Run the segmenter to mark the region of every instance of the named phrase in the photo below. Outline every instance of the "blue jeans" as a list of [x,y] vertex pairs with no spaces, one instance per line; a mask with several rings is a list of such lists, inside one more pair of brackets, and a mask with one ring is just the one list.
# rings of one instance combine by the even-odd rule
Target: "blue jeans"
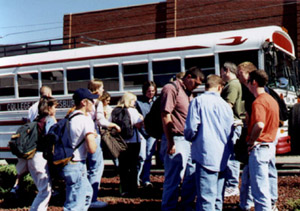
[[66,187],[66,200],[64,204],[64,210],[70,210],[74,211],[83,210],[88,210],[89,206],[90,206],[93,190],[87,178],[87,173],[85,161],[80,161],[82,162],[70,162],[63,168],[61,173],[65,181]]
[[249,165],[250,181],[251,189],[254,200],[255,210],[260,210],[264,211],[271,210],[271,199],[270,190],[269,171],[269,167],[271,162],[273,151],[272,149],[273,143],[267,144],[269,143],[264,143],[258,145],[254,147],[249,156]]
[[98,191],[99,191],[100,183],[103,173],[104,167],[104,163],[103,154],[100,142],[101,142],[100,137],[100,135],[99,134],[95,140],[97,145],[97,147],[96,152],[92,154],[90,153],[88,153],[87,160],[87,169],[88,179],[91,185],[92,185],[93,191],[92,202],[97,201]]
[[[236,160],[234,154],[232,154],[229,159],[228,162],[227,167],[225,172],[226,176],[225,175],[226,179],[225,186],[227,187],[238,188],[239,184],[240,166],[240,162]],[[234,134],[232,138],[233,139],[233,143],[236,143],[236,140],[240,138],[242,130],[242,128],[241,126],[237,126],[236,128],[235,126]]]
[[146,143],[147,141],[141,133],[139,133],[140,137],[141,137],[140,146],[139,156],[138,160],[137,171],[138,171],[137,178],[137,184],[140,185],[140,178],[142,174],[144,163],[146,159]]
[[[270,143],[269,145],[272,153],[269,165],[269,175],[270,193],[272,205],[273,205],[277,202],[278,196],[278,178],[276,166],[276,156],[275,158],[276,153],[276,149],[277,139],[273,142],[273,144]],[[250,181],[249,166],[245,164],[242,175],[242,180],[240,192],[240,207],[243,209],[250,209],[253,205],[253,198],[251,192]]]
[[240,197],[240,207],[244,210],[250,210],[251,207],[253,207],[253,198],[251,192],[250,181],[249,166],[247,165],[245,165],[243,169],[243,171],[241,179]]
[[197,196],[196,209],[197,211],[204,210],[211,211],[218,210],[222,210],[223,200],[224,185],[225,179],[225,171],[223,172],[217,172],[211,171],[207,169],[198,163],[196,163],[196,178]]
[[163,186],[162,202],[161,209],[164,210],[176,210],[178,207],[179,190],[179,186],[183,178],[181,194],[181,207],[185,210],[191,210],[193,205],[194,200],[196,195],[195,174],[195,165],[192,161],[191,156],[191,142],[185,140],[184,136],[174,136],[174,140],[176,151],[173,155],[166,154],[167,146],[167,138],[163,134],[161,145],[161,155],[163,155],[165,172],[164,175],[165,178]]
[[138,177],[139,178],[141,179],[143,184],[150,182],[150,174],[152,157],[155,152],[156,146],[156,139],[152,137],[147,138],[149,139],[143,139],[145,143],[145,147],[141,142],[141,148],[140,155],[142,150],[143,150],[146,152],[141,154],[145,154],[145,158],[142,162],[140,171]]

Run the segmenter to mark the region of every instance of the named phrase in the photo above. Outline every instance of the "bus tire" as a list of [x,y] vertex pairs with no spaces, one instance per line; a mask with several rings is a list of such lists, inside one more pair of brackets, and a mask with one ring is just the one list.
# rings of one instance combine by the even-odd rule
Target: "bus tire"
[[300,103],[298,103],[294,105],[290,112],[289,122],[288,123],[288,127],[289,133],[291,137],[291,146],[292,154],[300,154]]

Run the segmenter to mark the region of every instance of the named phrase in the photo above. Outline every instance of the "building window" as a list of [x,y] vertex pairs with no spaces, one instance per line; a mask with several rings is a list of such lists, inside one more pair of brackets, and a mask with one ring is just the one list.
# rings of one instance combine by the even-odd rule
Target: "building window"
[[63,75],[63,71],[53,71],[49,72],[43,72],[41,73],[42,79],[42,84],[43,86],[47,86],[51,88],[52,90],[52,94],[55,95],[63,95],[64,93],[64,88]]
[[39,95],[38,78],[38,73],[31,73],[27,74],[18,74],[18,85],[19,97],[26,97],[33,96],[37,96]]
[[171,78],[181,71],[180,64],[180,60],[171,60],[167,61],[159,61],[153,62],[153,72],[154,82],[156,83],[157,87],[162,87],[167,83],[169,82]]
[[11,97],[11,98],[15,97],[14,84],[14,76],[12,75],[8,76],[0,76],[0,98],[6,98]]
[[73,69],[67,70],[67,82],[68,92],[69,94],[73,93],[79,88],[86,88],[88,87],[88,83],[90,80],[90,69],[88,68],[83,68],[79,69]]
[[95,79],[99,79],[103,82],[104,86],[104,89],[107,91],[118,91],[119,89],[119,84],[118,69],[118,65],[111,65],[113,66],[108,66],[94,67],[94,77]]

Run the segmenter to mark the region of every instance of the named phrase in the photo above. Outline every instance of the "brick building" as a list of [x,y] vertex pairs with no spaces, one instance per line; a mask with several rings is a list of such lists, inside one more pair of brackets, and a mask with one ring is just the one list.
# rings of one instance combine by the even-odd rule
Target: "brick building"
[[[82,41],[83,43],[88,37],[90,41],[94,40],[95,44],[104,43],[114,43],[162,38],[231,30],[271,25],[275,25],[282,26],[286,28],[294,43],[296,52],[298,59],[300,56],[300,0],[266,0],[262,1],[254,0],[175,0],[167,0],[162,2],[157,3],[111,9],[73,14],[68,14],[64,16],[64,38],[79,36],[83,36]],[[65,41],[71,43],[71,39]]]

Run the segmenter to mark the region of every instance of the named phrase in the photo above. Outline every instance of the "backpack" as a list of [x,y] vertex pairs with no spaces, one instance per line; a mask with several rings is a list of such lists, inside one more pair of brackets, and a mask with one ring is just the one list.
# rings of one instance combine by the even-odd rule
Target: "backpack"
[[11,150],[12,154],[16,155],[19,158],[27,159],[31,159],[34,155],[36,151],[38,138],[38,128],[37,121],[32,121],[34,122],[27,123],[19,127],[15,134],[12,135],[10,140],[9,142],[9,146]]
[[131,121],[129,112],[127,108],[119,107],[115,107],[112,112],[111,114],[112,120],[112,122],[117,124],[121,129],[121,130],[120,134],[123,139],[129,139],[133,137],[134,133],[134,129],[132,124]]
[[288,119],[289,115],[289,113],[286,105],[284,100],[280,98],[280,96],[272,89],[268,87],[269,94],[277,101],[279,108],[279,116],[281,121],[284,121]]
[[63,167],[64,166],[68,164],[68,162],[72,160],[74,151],[79,148],[79,147],[85,140],[84,138],[74,149],[72,146],[72,141],[70,135],[70,120],[74,117],[78,115],[84,115],[81,113],[77,113],[71,116],[72,117],[67,116],[63,119],[62,119],[51,127],[48,132],[45,136],[43,142],[44,146],[41,147],[43,152],[43,157],[47,160],[50,165],[59,166]]
[[[154,102],[148,114],[145,116],[144,121],[144,126],[147,133],[149,135],[157,139],[161,139],[163,132],[163,128],[161,114],[161,96],[158,96],[158,97]],[[171,82],[170,84],[171,84],[176,88],[177,94],[178,95],[179,90],[175,83]]]

